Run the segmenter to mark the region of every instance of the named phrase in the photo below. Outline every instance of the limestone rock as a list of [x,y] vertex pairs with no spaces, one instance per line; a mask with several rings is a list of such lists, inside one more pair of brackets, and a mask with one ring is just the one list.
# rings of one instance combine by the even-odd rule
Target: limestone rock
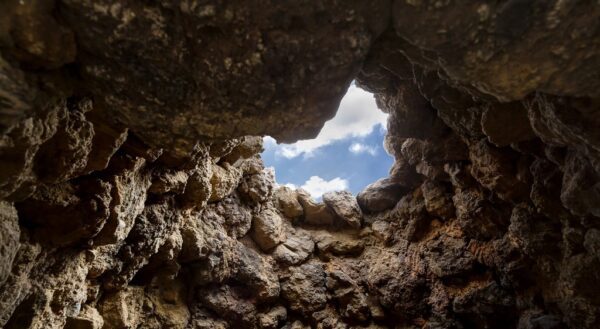
[[239,161],[244,159],[248,159],[257,154],[261,153],[263,150],[263,142],[262,137],[258,136],[246,136],[241,139],[240,143],[231,150],[222,160],[230,163],[234,164]]
[[161,173],[157,175],[153,179],[148,191],[149,193],[158,194],[172,193],[181,194],[185,190],[187,182],[189,177],[186,172],[180,171],[175,172],[167,172]]
[[212,179],[212,167],[204,161],[203,165],[205,166],[189,173],[189,178],[185,186],[185,191],[181,196],[183,203],[186,208],[196,208],[200,209],[204,207],[210,198],[212,190],[211,177]]
[[[17,204],[17,208],[20,210],[22,219],[33,225],[33,236],[38,241],[56,246],[67,246],[87,241],[93,238],[105,228],[113,211],[113,219],[117,221],[117,201],[112,198],[118,188],[135,188],[134,186],[120,185],[114,185],[109,182],[93,179],[87,181],[82,181],[76,185],[64,183],[59,186],[55,185],[51,190],[46,186],[40,186],[34,194],[24,202]],[[133,218],[128,218],[132,225]]]
[[[273,3],[262,3],[251,6],[244,2],[234,3],[225,10],[218,9],[214,3],[200,8],[181,2],[167,9],[157,5],[120,6],[121,10],[131,14],[141,25],[130,25],[122,32],[117,32],[123,19],[121,12],[95,11],[94,3],[70,1],[62,5],[63,20],[76,34],[78,40],[86,40],[77,44],[78,52],[96,55],[80,59],[87,87],[95,92],[115,121],[130,127],[147,141],[155,141],[154,147],[165,147],[179,154],[189,152],[197,139],[204,137],[223,139],[248,135],[271,134],[282,142],[316,135],[323,122],[332,115],[352,77],[367,54],[370,45],[385,27],[378,15],[388,16],[387,2],[346,4],[327,2],[308,6]],[[181,23],[173,17],[182,17],[198,36],[211,33],[202,29],[209,24],[229,37],[195,39],[190,45],[180,41],[185,32]],[[163,114],[165,103],[178,107],[177,120],[167,120]],[[153,44],[136,65],[125,60],[137,54],[140,46]],[[315,35],[313,27],[322,27],[322,23],[313,18],[321,14],[328,27]],[[302,22],[297,30],[284,33],[293,19]],[[246,51],[238,53],[224,45],[238,45]],[[289,113],[289,120],[278,120],[275,113]],[[233,98],[225,89],[241,91]],[[129,89],[132,84],[137,87],[127,93],[116,91]],[[153,67],[152,79],[148,79],[148,67]],[[327,37],[333,33],[339,36],[335,41]],[[118,115],[125,109],[129,113],[125,116]],[[125,64],[115,66],[115,60]],[[275,22],[271,17],[281,17]],[[147,29],[152,23],[155,29]],[[348,26],[347,19],[354,23]]]
[[472,162],[471,171],[471,175],[485,187],[496,192],[503,200],[519,200],[528,194],[527,186],[518,175],[517,161],[514,159],[514,155],[509,152],[503,153],[498,149],[489,145],[484,141],[472,145],[470,149],[470,157]]
[[240,238],[246,235],[251,230],[252,219],[251,208],[244,204],[237,195],[232,194],[219,202],[209,204],[204,210],[202,214],[202,221],[213,221],[219,223],[226,231],[229,235],[236,238]]

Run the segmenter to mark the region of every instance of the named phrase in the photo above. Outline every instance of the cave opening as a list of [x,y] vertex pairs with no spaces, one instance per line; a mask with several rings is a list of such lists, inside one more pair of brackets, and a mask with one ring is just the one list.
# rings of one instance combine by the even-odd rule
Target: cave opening
[[[600,8],[589,1],[445,1],[430,0],[276,1],[270,0],[174,1],[26,1],[9,0],[0,2],[0,264],[0,328],[262,328],[559,329],[600,329],[600,78],[599,41]],[[277,145],[265,134],[290,143],[315,134],[324,126],[319,137],[287,145]]]
[[292,144],[277,144],[274,138],[268,137],[263,138],[264,151],[260,154],[266,166],[274,170],[277,183],[294,188],[302,188],[319,201],[325,192],[346,190],[356,195],[368,185],[388,175],[394,160],[385,149],[384,143],[388,115],[381,111],[377,106],[374,95],[360,88],[353,82],[342,99],[335,116],[325,123],[318,136],[312,139],[298,141]]

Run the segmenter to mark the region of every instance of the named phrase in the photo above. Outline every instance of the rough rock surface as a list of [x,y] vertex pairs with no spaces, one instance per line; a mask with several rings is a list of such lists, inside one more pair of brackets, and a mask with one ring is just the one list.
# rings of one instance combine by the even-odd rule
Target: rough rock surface
[[[417,328],[442,329],[492,328],[549,329],[600,327],[600,252],[600,7],[589,1],[455,1],[411,0],[223,1],[9,0],[0,2],[0,328]],[[346,192],[328,194],[318,203],[305,192],[278,186],[260,159],[263,134],[285,142],[314,136],[333,114],[351,80],[374,94],[381,110],[389,114],[385,149],[396,158],[389,176],[369,186],[355,198]]]

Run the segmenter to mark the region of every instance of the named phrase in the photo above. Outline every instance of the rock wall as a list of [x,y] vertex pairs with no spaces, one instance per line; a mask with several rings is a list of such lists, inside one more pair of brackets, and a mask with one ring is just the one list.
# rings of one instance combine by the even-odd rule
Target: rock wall
[[[595,328],[600,327],[600,112],[600,9],[593,2],[577,1],[306,1],[88,1],[84,0],[26,1],[8,0],[0,3],[0,326],[6,328],[516,328],[524,329]],[[328,193],[317,203],[306,192],[278,186],[260,159],[261,135],[269,134],[284,142],[314,136],[333,113],[351,80],[375,94],[380,109],[390,114],[385,147],[396,159],[388,177],[372,184],[356,197],[346,192]]]

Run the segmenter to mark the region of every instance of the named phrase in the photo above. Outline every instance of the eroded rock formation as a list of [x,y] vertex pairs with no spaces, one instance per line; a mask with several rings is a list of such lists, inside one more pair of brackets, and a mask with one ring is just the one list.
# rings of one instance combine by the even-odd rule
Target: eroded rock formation
[[[600,328],[600,94],[600,8],[590,1],[333,1],[93,1],[81,0],[27,1],[10,0],[0,3],[0,326],[4,328],[431,328]],[[284,142],[315,136],[326,119],[331,118],[351,80],[375,95],[380,109],[390,114],[385,147],[396,159],[388,177],[372,184],[355,197],[346,192],[327,193],[318,203],[304,191],[278,186],[260,159],[261,135],[271,135]]]

